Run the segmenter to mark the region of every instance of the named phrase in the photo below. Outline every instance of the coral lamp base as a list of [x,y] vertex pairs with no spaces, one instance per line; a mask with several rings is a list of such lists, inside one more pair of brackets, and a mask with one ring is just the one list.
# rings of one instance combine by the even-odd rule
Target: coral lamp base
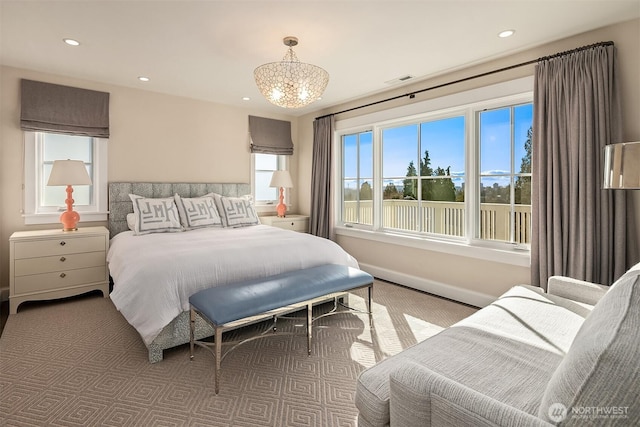
[[280,190],[279,203],[276,208],[277,210],[277,216],[280,217],[285,217],[286,213],[286,206],[284,202],[284,194],[283,196],[284,188],[280,186]]
[[67,210],[60,215],[60,221],[63,226],[63,231],[73,231],[77,230],[77,223],[79,222],[80,216],[77,212],[72,209],[74,201],[72,197],[73,189],[71,185],[68,185],[66,190],[67,194],[67,198],[65,201],[66,207],[67,205]]

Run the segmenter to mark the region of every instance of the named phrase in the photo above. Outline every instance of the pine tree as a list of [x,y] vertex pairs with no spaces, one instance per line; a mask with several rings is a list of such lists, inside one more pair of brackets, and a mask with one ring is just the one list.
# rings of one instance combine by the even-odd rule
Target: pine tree
[[[531,204],[531,177],[524,177],[518,176],[516,180],[514,189],[515,195],[515,202],[519,204],[524,204],[526,205]],[[531,173],[532,161],[532,128],[531,126],[527,132],[527,138],[524,145],[525,151],[525,155],[521,160],[521,164],[520,173]]]
[[[416,183],[417,181],[414,179],[404,179],[403,182],[403,198],[407,199],[411,199],[415,200],[417,198]],[[406,177],[413,177],[417,176],[417,172],[413,161],[410,161],[407,170]]]
[[387,200],[388,199],[398,199],[402,198],[402,196],[398,190],[394,183],[390,183],[385,186],[383,193],[383,199]]
[[[433,170],[430,165],[431,163],[429,155],[428,150],[425,150],[424,158],[420,162],[420,176],[424,177],[429,176],[433,176]],[[432,180],[427,180],[422,181],[422,200],[433,200],[433,184]]]
[[372,189],[370,184],[366,181],[361,185],[360,192],[360,200],[372,200]]

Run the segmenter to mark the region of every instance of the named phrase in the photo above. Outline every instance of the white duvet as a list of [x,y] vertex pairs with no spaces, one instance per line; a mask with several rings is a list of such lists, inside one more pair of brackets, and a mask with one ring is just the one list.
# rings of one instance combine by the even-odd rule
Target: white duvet
[[285,230],[265,225],[257,225],[243,228],[208,228],[176,233],[159,233],[137,236],[130,231],[118,234],[111,241],[107,259],[114,286],[110,297],[116,307],[139,333],[148,346],[164,327],[182,312],[189,309],[189,295],[206,288],[251,278],[264,277],[294,270],[332,263],[358,267],[357,261],[334,242],[308,234]]

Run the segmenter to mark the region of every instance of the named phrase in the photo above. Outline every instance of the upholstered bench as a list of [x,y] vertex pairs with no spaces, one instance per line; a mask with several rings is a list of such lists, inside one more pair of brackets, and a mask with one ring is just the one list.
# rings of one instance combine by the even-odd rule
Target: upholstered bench
[[[215,362],[215,393],[219,392],[220,368],[222,356],[222,334],[224,330],[238,327],[238,324],[247,323],[259,315],[273,316],[276,320],[277,315],[307,307],[307,351],[311,354],[312,321],[312,310],[314,303],[339,296],[350,291],[362,288],[368,288],[368,299],[367,312],[371,321],[371,309],[373,277],[363,271],[347,266],[330,264],[285,273],[269,277],[253,279],[205,289],[189,297],[191,307],[190,314],[191,327],[190,342],[190,356],[193,360],[194,345],[198,345],[214,352]],[[196,313],[212,325],[214,332],[214,343],[194,339],[194,329]]]

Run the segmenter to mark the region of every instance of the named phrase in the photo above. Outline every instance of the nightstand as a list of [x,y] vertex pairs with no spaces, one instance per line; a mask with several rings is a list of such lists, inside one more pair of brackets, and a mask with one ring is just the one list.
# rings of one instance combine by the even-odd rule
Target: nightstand
[[287,229],[295,231],[307,233],[309,230],[309,216],[301,215],[291,214],[284,217],[270,216],[264,216],[260,217],[260,222],[263,224],[269,225],[280,228]]
[[106,260],[109,243],[109,231],[104,227],[83,227],[75,231],[65,232],[60,229],[14,232],[10,238],[10,313],[15,314],[19,305],[24,301],[54,299],[76,295],[93,290],[101,290],[105,298],[109,294],[109,277]]

